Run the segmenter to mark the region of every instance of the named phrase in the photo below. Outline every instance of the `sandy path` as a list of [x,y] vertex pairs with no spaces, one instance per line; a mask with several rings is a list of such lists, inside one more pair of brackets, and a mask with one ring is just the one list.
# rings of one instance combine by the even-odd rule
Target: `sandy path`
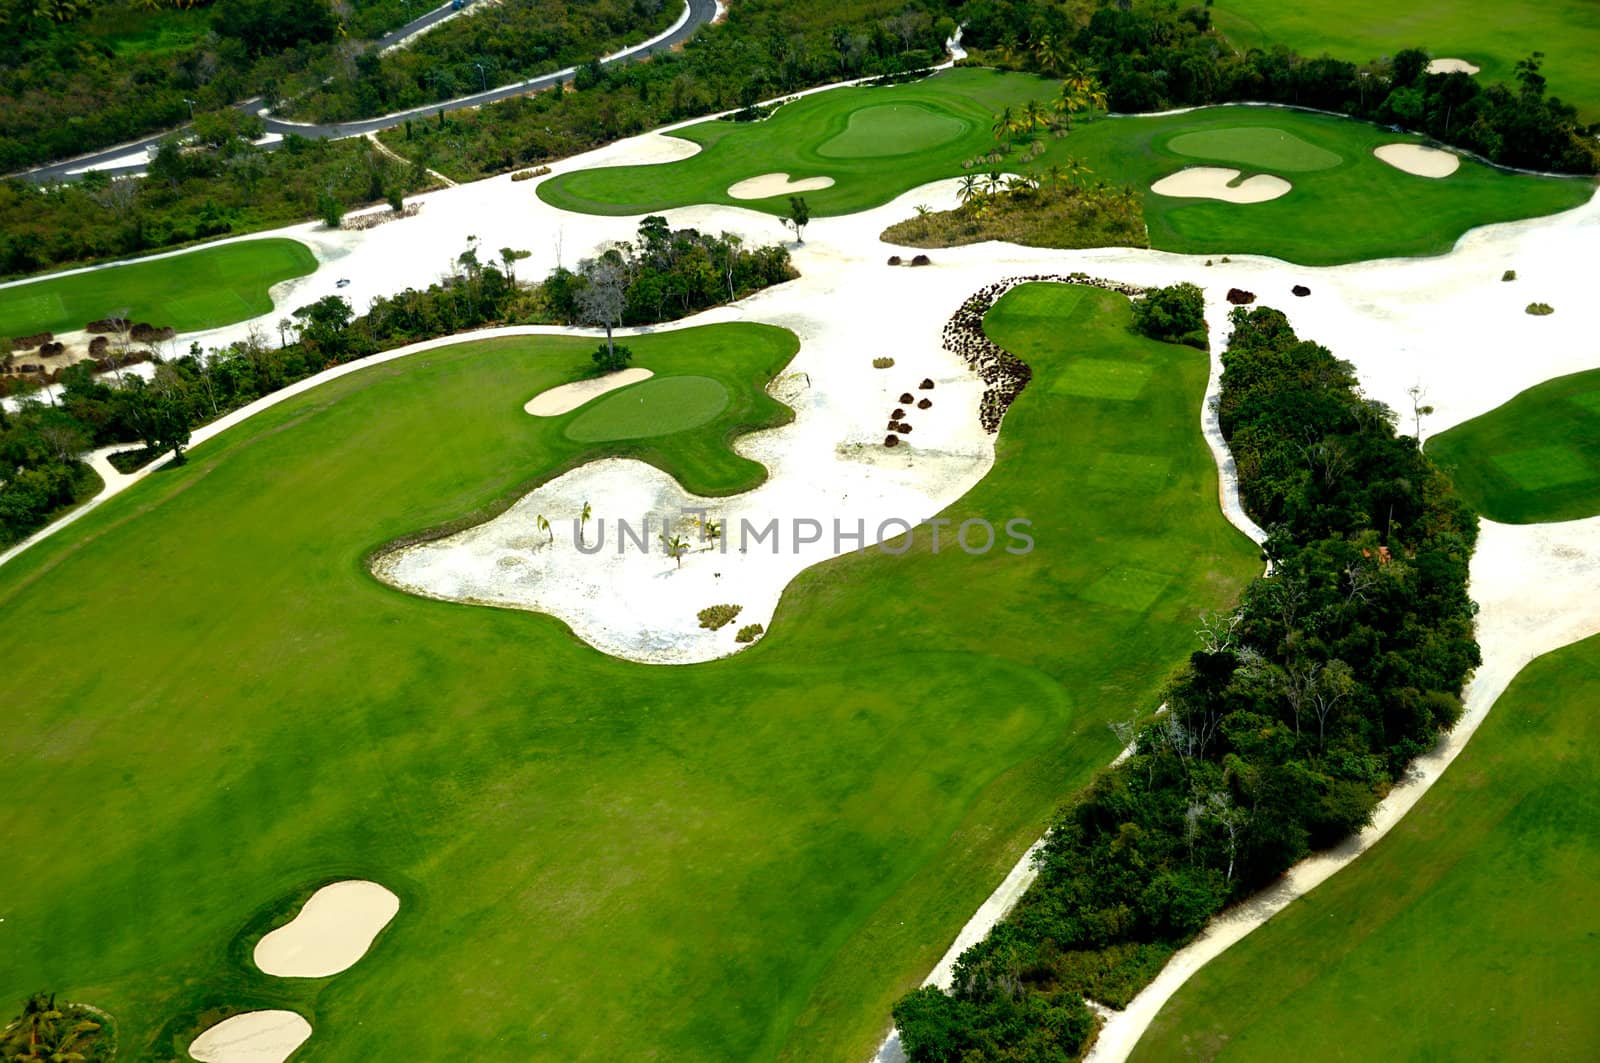
[[533,416],[552,417],[567,413],[602,395],[653,376],[653,371],[640,367],[630,367],[596,378],[577,381],[548,389],[528,401],[524,407],[525,412]]
[[189,1045],[189,1055],[202,1063],[283,1063],[311,1036],[312,1028],[305,1018],[291,1011],[266,1010],[249,1012],[233,1016],[209,1028]]
[[1460,164],[1460,158],[1452,152],[1416,144],[1384,144],[1374,149],[1373,154],[1383,162],[1407,173],[1428,178],[1445,178],[1456,172]]
[[779,172],[762,175],[740,181],[726,189],[729,196],[736,199],[751,200],[829,188],[836,184],[832,177],[820,176],[791,181],[787,172]]
[[1292,188],[1291,183],[1283,178],[1267,174],[1256,174],[1235,185],[1230,183],[1240,177],[1241,171],[1231,168],[1200,166],[1187,168],[1160,179],[1151,185],[1151,191],[1159,195],[1177,198],[1206,198],[1239,204],[1252,204],[1273,200],[1287,194]]
[[399,898],[385,887],[371,881],[349,880],[330,884],[317,890],[290,922],[269,932],[256,945],[252,959],[263,973],[280,977],[314,978],[332,976],[348,969],[362,958],[379,932],[392,920],[399,908]]

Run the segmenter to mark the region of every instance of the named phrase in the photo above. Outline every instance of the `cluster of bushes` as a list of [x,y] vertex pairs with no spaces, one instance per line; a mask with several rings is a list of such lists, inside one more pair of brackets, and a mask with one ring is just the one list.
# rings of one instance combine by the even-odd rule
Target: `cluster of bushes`
[[102,1063],[114,1057],[115,1038],[112,1030],[105,1026],[103,1013],[83,1005],[57,1002],[55,995],[35,994],[25,1002],[20,1016],[0,1029],[0,1061],[23,1063],[38,1061],[76,1061],[80,1063]]
[[1135,328],[1146,335],[1161,341],[1184,344],[1206,350],[1209,344],[1204,312],[1204,292],[1196,285],[1185,282],[1169,286],[1149,289],[1143,298],[1132,302],[1132,315]]
[[1270,532],[1264,549],[1273,570],[1250,586],[1233,612],[1204,619],[1201,647],[1168,685],[1166,713],[1118,731],[1132,739],[1132,756],[1102,773],[1057,816],[1039,859],[1040,876],[1011,915],[958,962],[952,994],[923,988],[902,999],[894,1011],[909,1058],[917,1063],[1070,1058],[1094,1028],[1084,999],[1122,1006],[1225,905],[1249,896],[1312,851],[1332,846],[1365,825],[1380,795],[1459,718],[1462,685],[1479,660],[1466,577],[1476,535],[1476,518],[1411,437],[1396,435],[1392,413],[1361,394],[1350,368],[1316,343],[1300,340],[1276,309],[1234,310],[1234,332],[1224,360],[1218,415],[1238,466],[1244,508]]
[[701,609],[697,614],[700,627],[711,630],[717,630],[732,622],[742,610],[742,606],[734,604],[720,604]]
[[326,142],[291,136],[274,152],[235,139],[216,149],[180,151],[175,142],[163,146],[150,166],[148,178],[112,178],[93,172],[79,181],[46,187],[17,179],[0,182],[0,275],[21,275],[65,265],[168,248],[227,234],[249,232],[320,216],[329,201],[340,209],[375,203],[427,189],[437,183],[427,174],[425,157],[407,166],[387,157],[363,138]]
[[276,111],[283,116],[319,122],[342,121],[390,113],[457,97],[579,64],[665,30],[681,12],[681,0],[593,0],[583,3],[551,3],[546,0],[503,0],[437,26],[402,49],[381,56],[376,50],[357,56],[353,66],[305,96],[282,103]]
[[1068,248],[1117,246],[1148,247],[1148,236],[1142,212],[1142,199],[1134,189],[1089,184],[1071,176],[1058,164],[1042,172],[1002,178],[998,171],[983,178],[972,176],[962,178],[961,205],[950,211],[919,211],[914,217],[887,227],[880,237],[887,242],[918,247],[947,247],[996,240],[1041,247]]
[[1238,53],[1216,32],[1207,6],[1101,0],[1086,19],[1072,7],[1047,0],[971,0],[961,8],[965,42],[975,61],[1055,75],[1080,64],[1097,70],[1113,111],[1140,112],[1228,101],[1266,101],[1312,107],[1404,126],[1511,166],[1572,173],[1595,173],[1600,164],[1592,129],[1579,124],[1575,108],[1548,94],[1539,52],[1517,65],[1516,85],[1482,85],[1466,73],[1427,75],[1428,55],[1417,48],[1395,49],[1394,59],[1364,66],[1327,57],[1305,58],[1283,47]]
[[809,86],[873,74],[925,68],[942,57],[944,40],[955,30],[955,21],[939,13],[944,5],[913,0],[855,0],[826,4],[797,4],[787,0],[743,0],[729,6],[726,21],[702,29],[681,51],[657,55],[651,62],[580,69],[576,92],[552,91],[449,114],[441,126],[420,123],[381,134],[383,141],[406,156],[425,144],[432,149],[433,166],[462,181],[567,156],[664,124],[743,106]]

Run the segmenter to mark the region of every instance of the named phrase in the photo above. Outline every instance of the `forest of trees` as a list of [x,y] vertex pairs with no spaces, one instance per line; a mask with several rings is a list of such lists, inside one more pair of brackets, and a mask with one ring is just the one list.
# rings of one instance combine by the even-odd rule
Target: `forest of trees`
[[[279,322],[277,337],[257,333],[222,350],[155,353],[158,360],[150,382],[132,373],[97,375],[93,363],[81,362],[60,372],[61,395],[52,403],[30,400],[18,412],[0,414],[0,548],[26,536],[97,487],[96,477],[77,457],[87,449],[121,443],[144,448],[148,456],[187,445],[190,429],[326,368],[425,339],[499,324],[551,322],[607,326],[657,323],[730,301],[797,276],[782,245],[745,248],[739,236],[670,229],[661,216],[644,218],[636,240],[611,245],[573,271],[557,268],[542,284],[518,284],[514,269],[526,253],[510,248],[491,250],[471,241],[444,282],[373,300],[365,314],[357,317],[349,302],[336,294],[300,308]],[[598,284],[614,286],[616,316],[598,321],[584,290]]]
[[1277,310],[1238,308],[1224,363],[1218,414],[1238,467],[1243,506],[1269,532],[1264,551],[1272,573],[1253,582],[1233,610],[1204,618],[1199,648],[1165,690],[1167,712],[1117,728],[1134,747],[1131,757],[1101,774],[1057,815],[1038,861],[1040,876],[1010,915],[959,960],[952,994],[926,987],[904,997],[893,1012],[912,1063],[1061,1060],[1075,1056],[1095,1027],[1085,999],[1122,1007],[1225,905],[1248,897],[1314,850],[1330,847],[1364,826],[1381,795],[1460,716],[1462,686],[1479,660],[1467,583],[1477,519],[1411,437],[1397,434],[1392,412],[1361,394],[1351,368],[1314,342],[1300,340]]

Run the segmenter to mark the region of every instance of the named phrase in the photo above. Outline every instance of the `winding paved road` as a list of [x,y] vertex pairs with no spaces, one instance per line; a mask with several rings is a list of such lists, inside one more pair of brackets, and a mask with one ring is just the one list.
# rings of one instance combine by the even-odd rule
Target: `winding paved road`
[[[314,124],[290,122],[263,115],[269,137],[293,134],[312,139],[337,139],[363,135],[396,126],[411,118],[472,107],[549,88],[572,77],[577,68],[571,67],[492,89],[373,118],[342,123]],[[13,176],[41,183],[76,180],[92,169],[115,176],[140,174],[146,169],[147,150],[188,126],[183,126],[134,141],[24,171]],[[641,60],[673,48],[688,40],[700,27],[714,20],[720,8],[716,0],[684,0],[683,13],[663,34],[600,59],[603,64]],[[380,49],[394,47],[454,14],[448,2],[376,41]],[[240,110],[255,112],[262,102],[258,96],[233,105]],[[261,146],[276,147],[275,141]]]

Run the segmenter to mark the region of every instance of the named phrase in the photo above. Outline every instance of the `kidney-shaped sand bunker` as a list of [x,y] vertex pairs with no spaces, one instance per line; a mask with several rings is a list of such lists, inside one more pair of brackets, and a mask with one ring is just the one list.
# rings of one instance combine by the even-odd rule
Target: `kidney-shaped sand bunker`
[[283,977],[310,978],[325,977],[345,971],[362,958],[379,932],[392,920],[399,907],[399,897],[378,883],[360,880],[337,881],[316,891],[292,921],[267,933],[254,948],[254,963],[266,974]]

